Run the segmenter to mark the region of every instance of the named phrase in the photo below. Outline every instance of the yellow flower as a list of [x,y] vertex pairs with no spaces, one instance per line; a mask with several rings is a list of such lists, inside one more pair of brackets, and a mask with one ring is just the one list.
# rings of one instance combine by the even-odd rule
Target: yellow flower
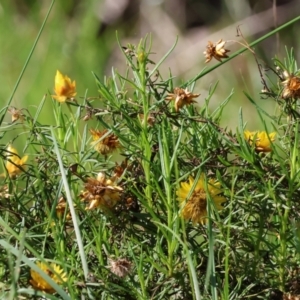
[[227,53],[231,51],[224,48],[226,41],[224,41],[221,39],[215,44],[214,44],[210,41],[208,41],[208,44],[206,48],[206,51],[204,52],[206,59],[205,63],[206,63],[210,62],[213,57],[217,60],[220,61],[224,58],[228,58]]
[[[191,219],[193,223],[206,224],[207,220],[207,200],[208,196],[205,189],[205,178],[203,173],[196,184],[194,189],[188,199],[187,198],[192,188],[195,180],[191,177],[189,177],[189,182],[182,182],[181,185],[176,192],[177,198],[183,208],[181,213],[184,219],[189,220]],[[207,191],[214,203],[216,209],[218,210],[222,209],[222,203],[226,201],[225,197],[218,195],[222,192],[220,183],[213,179],[209,179],[207,186]]]
[[53,98],[59,102],[64,102],[68,99],[71,99],[76,96],[76,85],[75,81],[72,82],[70,78],[61,74],[57,69],[57,72],[55,78],[55,88],[54,88],[56,95],[52,95]]
[[112,133],[107,135],[107,131],[106,129],[102,131],[90,129],[90,132],[92,136],[94,142],[91,143],[93,144],[95,150],[103,155],[107,155],[107,154],[111,153],[121,146],[120,145],[118,138],[115,134]]
[[187,88],[185,89],[181,89],[183,88],[175,87],[173,93],[169,93],[165,99],[169,101],[175,100],[174,101],[176,102],[174,104],[176,112],[178,112],[183,106],[192,104],[193,103],[198,102],[193,99],[196,98],[201,94],[192,94]]
[[120,198],[120,194],[123,190],[121,187],[117,186],[113,179],[106,179],[105,173],[101,172],[97,175],[97,179],[92,178],[88,178],[85,186],[85,190],[81,194],[82,201],[89,202],[89,204],[86,210],[90,210],[99,207],[103,210],[110,210],[119,202]]
[[272,151],[271,146],[270,148],[271,143],[275,141],[275,137],[276,133],[275,132],[268,134],[264,131],[261,132],[257,131],[254,132],[246,131],[244,132],[244,136],[247,141],[251,146],[253,143],[254,137],[255,139],[255,150],[258,152],[270,152]]
[[300,98],[300,78],[292,74],[291,75],[286,72],[284,74],[286,78],[286,80],[281,83],[285,86],[284,87],[282,93],[282,97],[285,99],[289,98],[293,98],[295,99]]
[[[50,264],[51,268],[51,270],[45,263],[41,262],[37,262],[36,265],[54,281],[58,284],[62,284],[62,283],[67,281],[67,276],[59,266],[53,263]],[[47,292],[52,294],[56,291],[55,290],[46,280],[41,277],[40,273],[36,272],[35,270],[31,269],[30,272],[31,276],[30,283],[33,287],[35,289]]]
[[10,145],[9,145],[7,149],[7,157],[6,168],[8,173],[11,178],[15,178],[16,176],[22,172],[22,169],[28,158],[28,156],[25,156],[21,158],[19,156],[17,150]]

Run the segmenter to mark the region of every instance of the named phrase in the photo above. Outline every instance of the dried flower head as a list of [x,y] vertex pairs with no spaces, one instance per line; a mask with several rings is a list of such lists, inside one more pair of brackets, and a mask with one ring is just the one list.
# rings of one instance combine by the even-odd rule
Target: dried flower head
[[264,131],[261,132],[257,131],[253,132],[247,131],[244,132],[244,137],[250,145],[253,145],[254,140],[255,142],[255,150],[258,152],[271,152],[272,150],[270,144],[275,141],[276,132],[275,134],[275,132],[268,134]]
[[111,133],[112,134],[108,134],[108,130],[102,130],[104,131],[90,129],[90,132],[92,136],[93,140],[92,145],[94,145],[95,150],[103,155],[107,155],[107,154],[111,153],[121,146],[120,145],[118,138],[115,134]]
[[9,192],[9,189],[8,185],[3,185],[5,186],[1,186],[0,189],[0,200],[3,199],[7,200],[8,199],[12,196]]
[[139,205],[137,199],[135,197],[129,196],[124,199],[124,206],[128,211],[131,210],[129,211],[139,212]]
[[284,87],[282,93],[282,97],[285,99],[292,98],[296,99],[300,98],[300,77],[296,76],[292,74],[288,74],[287,72],[284,72],[284,76],[286,77],[286,80],[282,82],[282,83]]
[[12,122],[14,122],[18,120],[20,120],[22,123],[24,120],[24,113],[23,115],[22,110],[18,110],[18,109],[14,107],[10,107],[9,106],[8,111],[12,116]]
[[106,179],[105,173],[101,172],[97,175],[97,179],[92,178],[88,178],[85,185],[85,189],[80,196],[83,199],[81,200],[89,203],[86,210],[90,210],[98,207],[105,211],[106,210],[110,210],[119,202],[120,198],[120,193],[124,190],[118,186],[113,179]]
[[300,295],[298,294],[299,295],[294,295],[290,293],[284,293],[282,297],[282,300],[300,300]]
[[[206,224],[207,220],[207,200],[208,196],[206,192],[205,185],[205,177],[202,173],[194,189],[189,197],[188,196],[194,184],[194,179],[191,177],[189,177],[189,182],[183,182],[176,192],[178,200],[183,208],[181,213],[184,219],[190,220],[194,223]],[[225,197],[218,195],[222,192],[220,183],[213,179],[210,179],[207,184],[207,191],[214,203],[216,209],[222,209],[222,203],[226,201]]]
[[132,263],[126,259],[118,258],[120,259],[114,260],[110,258],[108,259],[109,267],[112,273],[121,278],[123,278],[129,274],[131,270],[132,266]]
[[[65,272],[57,265],[53,263],[50,264],[51,270],[45,263],[41,262],[37,262],[36,265],[40,268],[42,272],[46,273],[49,277],[58,284],[62,284],[62,283],[67,281],[67,276]],[[31,276],[30,283],[33,287],[34,289],[44,291],[48,293],[52,294],[56,291],[55,290],[45,279],[43,279],[39,272],[34,271],[36,270],[31,269],[30,272]]]
[[72,82],[70,78],[67,76],[63,76],[58,69],[55,78],[55,86],[54,90],[56,94],[57,95],[52,95],[53,98],[59,102],[64,102],[68,99],[73,99],[76,95],[76,85],[75,81]]
[[82,121],[86,121],[85,122],[90,120],[91,118],[92,120],[93,115],[91,111],[87,111],[85,115],[82,119],[84,120]]
[[14,178],[24,170],[21,169],[24,169],[24,166],[28,158],[28,156],[25,156],[21,158],[19,156],[17,150],[10,145],[9,145],[7,149],[7,151],[6,158],[7,156],[6,168],[8,173],[11,178]]
[[113,174],[113,178],[117,178],[116,179],[120,178],[123,174],[128,165],[128,160],[126,159],[123,161],[122,162],[120,166],[118,163],[115,163],[114,173]]
[[[60,197],[56,206],[56,213],[58,218],[62,218],[64,216],[65,212],[68,208],[68,205],[65,199],[63,198],[65,197]],[[71,215],[70,212],[67,211],[66,218],[66,220],[70,220],[71,219]]]
[[206,48],[206,51],[204,52],[206,59],[205,63],[206,63],[210,62],[212,58],[214,58],[219,61],[224,58],[228,58],[228,57],[227,53],[231,51],[224,48],[226,41],[224,41],[221,39],[215,44],[214,44],[210,41],[208,41],[208,44]]
[[176,112],[178,112],[180,108],[181,108],[186,105],[189,105],[193,103],[194,103],[198,102],[193,99],[196,98],[201,94],[193,94],[186,89],[181,89],[183,88],[175,87],[173,93],[169,93],[165,99],[168,101],[175,101],[175,104],[174,104]]
[[[146,121],[149,126],[153,126],[155,123],[155,118],[153,114],[148,114],[147,119]],[[144,114],[139,114],[139,118],[140,118],[142,124],[144,125]]]

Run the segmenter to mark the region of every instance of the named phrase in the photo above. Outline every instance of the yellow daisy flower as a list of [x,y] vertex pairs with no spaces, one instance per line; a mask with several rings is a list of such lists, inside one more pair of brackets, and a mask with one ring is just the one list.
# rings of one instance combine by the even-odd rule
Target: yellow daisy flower
[[[65,272],[57,265],[53,263],[50,264],[50,265],[52,269],[49,268],[45,263],[41,262],[37,262],[36,265],[54,281],[58,284],[62,284],[62,283],[67,281],[67,276]],[[35,270],[31,269],[30,272],[31,276],[30,283],[33,287],[34,289],[44,291],[48,293],[52,294],[56,291],[55,290],[46,280],[41,277],[40,273],[36,272]]]
[[57,95],[52,95],[53,98],[59,102],[64,102],[68,99],[71,99],[75,97],[77,93],[76,92],[76,82],[74,81],[72,82],[70,78],[67,76],[63,76],[58,69],[55,78],[55,86],[54,90],[56,94]]
[[[193,186],[194,182],[194,178],[189,177],[189,182],[182,182],[181,185],[176,192],[177,198],[183,208],[181,214],[185,220],[190,220],[194,223],[206,224],[207,220],[207,195],[205,187],[205,177],[202,173],[191,195],[187,198]],[[207,186],[207,191],[214,203],[216,209],[222,209],[222,203],[226,201],[225,197],[218,195],[222,192],[220,183],[213,179],[209,179]]]
[[7,151],[6,158],[7,156],[6,168],[8,173],[11,178],[15,178],[16,176],[22,172],[22,169],[20,168],[24,168],[24,164],[25,164],[28,158],[28,156],[27,155],[21,158],[19,156],[17,150],[10,145],[9,145],[7,149]]
[[270,144],[275,141],[275,138],[276,132],[271,132],[273,133],[268,134],[264,131],[261,132],[257,131],[254,132],[246,131],[244,132],[244,136],[247,141],[251,146],[253,143],[254,137],[255,139],[255,150],[258,152],[271,152],[272,150]]

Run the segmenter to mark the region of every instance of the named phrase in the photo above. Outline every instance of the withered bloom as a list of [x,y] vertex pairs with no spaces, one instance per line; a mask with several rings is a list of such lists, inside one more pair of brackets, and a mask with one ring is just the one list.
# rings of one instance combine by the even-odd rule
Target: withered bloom
[[95,150],[103,155],[107,155],[107,154],[111,153],[121,146],[120,145],[118,138],[115,134],[111,133],[112,134],[107,134],[108,130],[107,129],[103,130],[104,131],[90,129],[90,132],[92,136],[93,140],[92,144],[93,144]]
[[285,75],[286,80],[282,82],[282,83],[284,87],[282,92],[282,96],[284,99],[293,98],[295,99],[300,98],[300,77],[296,76],[292,74],[288,74],[287,72],[284,72],[284,77]]
[[126,159],[123,161],[122,162],[120,166],[118,163],[114,163],[116,164],[114,170],[113,178],[117,178],[116,179],[120,178],[123,174],[128,165],[128,160]]
[[1,186],[0,189],[0,200],[3,199],[7,200],[8,199],[12,196],[9,192],[9,189],[8,185],[3,185],[5,186]]
[[8,111],[11,115],[12,117],[12,122],[14,122],[18,120],[20,120],[22,123],[24,120],[24,115],[21,110],[18,109],[14,107],[10,107],[9,106]]
[[109,267],[112,273],[121,278],[122,278],[129,274],[131,270],[132,266],[132,263],[126,259],[125,259],[120,258],[116,260],[110,259],[108,259],[109,264],[108,268]]
[[[300,298],[299,294],[297,295],[289,293],[284,293],[282,297],[282,300],[299,300]],[[297,281],[295,281],[294,284],[297,285]]]
[[82,201],[88,202],[88,206],[87,206],[86,210],[90,210],[98,207],[105,211],[106,209],[110,210],[119,202],[120,198],[120,193],[124,190],[119,186],[111,179],[106,179],[105,173],[101,172],[97,175],[97,179],[92,178],[88,178],[85,186],[85,190],[81,194]]
[[175,101],[174,105],[175,107],[176,112],[178,112],[183,106],[192,104],[198,102],[193,99],[196,98],[201,94],[194,94],[187,90],[189,89],[185,88],[187,89],[181,89],[183,88],[175,87],[173,93],[168,93],[167,97],[165,99],[168,101]]
[[93,116],[91,112],[87,112],[83,118],[83,121],[87,121],[93,118],[91,117]]
[[[155,116],[154,118],[153,114],[149,114],[147,117],[147,121],[146,119],[147,125],[148,125],[152,127],[155,123]],[[139,117],[143,125],[144,125],[144,114],[139,114]]]
[[[62,197],[60,197],[56,206],[56,213],[58,218],[62,218],[64,215],[67,208],[68,210],[68,206],[66,200]],[[69,211],[68,211],[66,215],[66,219],[69,220],[71,219],[71,215]]]
[[204,52],[206,60],[205,63],[206,63],[210,62],[212,58],[214,58],[219,61],[221,62],[221,59],[225,58],[229,58],[228,57],[227,53],[231,51],[224,48],[226,41],[224,41],[221,39],[215,44],[214,44],[210,41],[208,41],[208,44],[206,48],[206,51]]

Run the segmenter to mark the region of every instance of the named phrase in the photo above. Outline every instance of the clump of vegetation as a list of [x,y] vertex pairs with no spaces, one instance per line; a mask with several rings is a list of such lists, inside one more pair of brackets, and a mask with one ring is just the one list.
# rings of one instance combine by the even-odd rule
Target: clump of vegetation
[[[216,58],[220,63],[198,74],[195,78],[176,86],[171,71],[168,78],[163,78],[159,70],[168,54],[156,63],[151,58],[151,37],[146,37],[137,45],[119,45],[128,69],[123,75],[113,69],[111,76],[103,79],[93,74],[100,94],[90,97],[79,95],[77,88],[80,83],[57,70],[53,95],[45,97],[36,109],[11,107],[9,103],[2,111],[2,137],[9,136],[11,143],[0,146],[4,169],[1,190],[1,295],[7,299],[242,299],[291,299],[300,293],[299,265],[300,239],[299,207],[300,191],[299,115],[300,75],[292,50],[287,50],[287,59],[275,58],[266,75],[259,62],[258,69],[264,87],[259,97],[273,101],[277,108],[276,115],[262,109],[252,96],[245,94],[256,107],[262,125],[253,131],[247,130],[242,110],[236,116],[240,121],[236,130],[221,127],[220,121],[232,94],[222,100],[214,111],[209,107],[218,84],[213,85],[205,99],[200,93],[199,79],[244,51],[249,50],[259,60],[252,46],[243,41],[241,50],[229,56],[226,41],[209,42],[205,53],[206,63]],[[45,124],[39,117],[45,101],[52,101],[55,124]],[[22,149],[16,149],[15,142],[21,134],[27,137]],[[11,113],[11,122],[3,125],[5,113]]]

